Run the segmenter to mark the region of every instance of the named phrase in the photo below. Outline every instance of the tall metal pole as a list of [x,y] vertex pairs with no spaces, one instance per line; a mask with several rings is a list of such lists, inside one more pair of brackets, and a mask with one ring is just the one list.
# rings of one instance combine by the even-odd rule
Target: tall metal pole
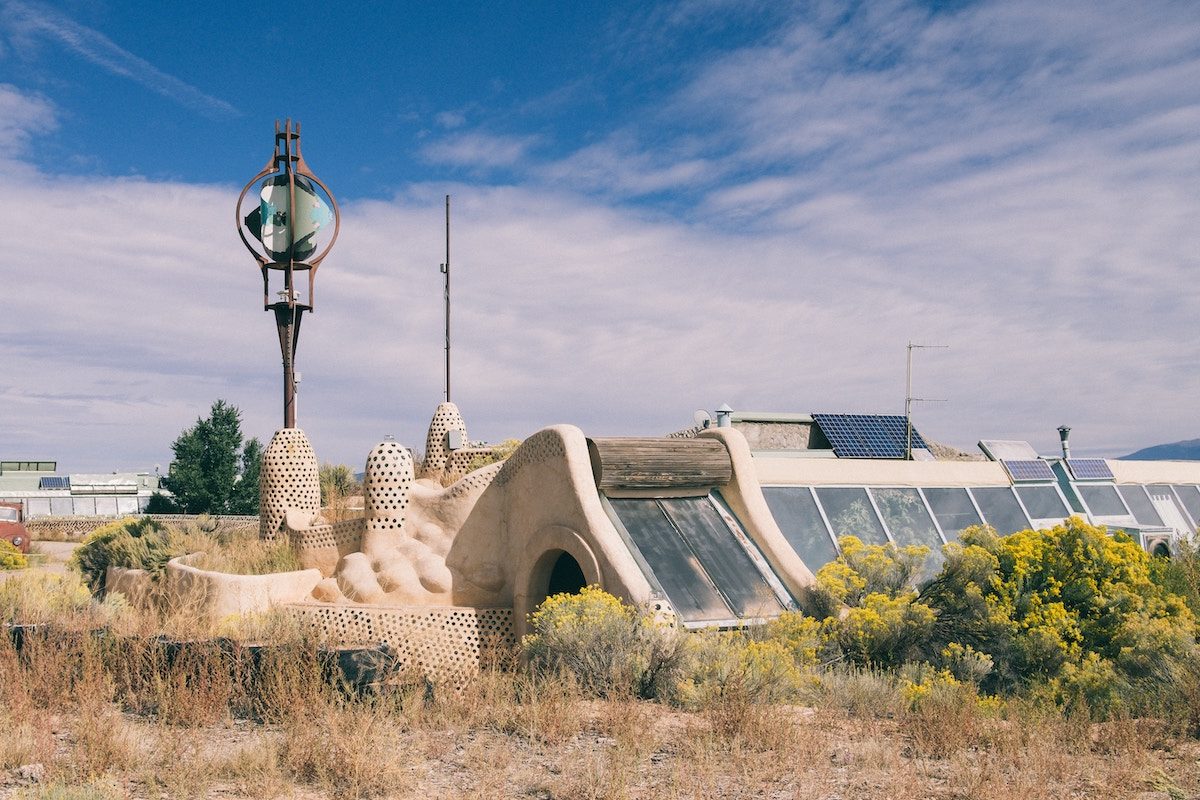
[[915,344],[910,340],[907,345],[906,389],[905,406],[906,439],[905,460],[912,460],[912,436],[913,428],[911,416],[912,402],[945,402],[945,399],[937,399],[917,398],[912,396],[912,375],[913,353],[914,348],[927,349],[948,349],[948,345],[929,345]]
[[905,460],[912,460],[912,426],[911,415],[912,393],[912,358],[913,344],[910,339],[907,345],[906,385],[905,400],[906,441],[905,456]]
[[450,327],[450,312],[451,308],[450,297],[450,194],[445,196],[445,261],[441,266],[441,270],[444,275],[445,337],[445,400],[448,404],[451,400],[451,350]]

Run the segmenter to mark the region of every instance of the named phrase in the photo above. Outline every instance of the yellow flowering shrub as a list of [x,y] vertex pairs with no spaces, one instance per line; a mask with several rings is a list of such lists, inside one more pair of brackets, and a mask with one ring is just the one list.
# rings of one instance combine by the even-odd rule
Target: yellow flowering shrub
[[0,540],[0,571],[14,570],[23,569],[28,566],[28,559],[17,547],[7,540]]
[[793,650],[786,642],[771,638],[757,639],[745,631],[727,631],[707,630],[694,635],[690,643],[688,677],[681,687],[680,699],[686,706],[705,707],[724,697],[734,697],[752,703],[780,702],[793,698],[807,677],[797,666]]
[[816,666],[824,647],[821,622],[813,617],[805,615],[798,611],[787,611],[765,625],[763,632],[764,638],[779,643],[790,652],[796,665],[802,668]]
[[522,640],[522,648],[530,666],[535,672],[565,672],[574,677],[584,691],[600,696],[627,695],[649,698],[670,696],[677,686],[683,666],[686,644],[683,633],[655,620],[651,614],[635,608],[595,586],[589,586],[575,594],[559,594],[549,597],[529,618],[530,633]]
[[[839,540],[843,554],[818,572],[809,608],[822,619],[816,653],[832,646],[848,663],[893,669],[909,662],[924,662],[960,682],[990,693],[1022,692],[1047,697],[1060,704],[1084,705],[1100,716],[1121,710],[1157,707],[1196,681],[1197,623],[1185,597],[1169,591],[1156,576],[1166,576],[1179,586],[1188,584],[1161,566],[1152,571],[1150,557],[1130,538],[1072,518],[1048,530],[1024,530],[1002,538],[986,526],[965,530],[958,541],[944,546],[941,572],[921,582],[922,548],[868,545],[851,536]],[[916,682],[909,692],[919,695],[926,683]]]

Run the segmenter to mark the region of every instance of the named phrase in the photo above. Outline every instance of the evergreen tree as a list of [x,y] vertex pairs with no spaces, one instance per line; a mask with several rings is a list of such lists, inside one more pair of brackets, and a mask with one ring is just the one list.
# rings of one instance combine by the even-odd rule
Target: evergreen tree
[[260,472],[263,447],[257,438],[252,438],[245,443],[241,458],[241,473],[234,490],[229,513],[241,515],[257,515],[260,511]]
[[184,513],[201,514],[258,513],[258,475],[262,446],[256,439],[251,439],[243,450],[239,409],[219,399],[213,405],[209,417],[198,419],[195,425],[183,431],[173,444],[174,459],[164,486],[174,494],[175,502]]

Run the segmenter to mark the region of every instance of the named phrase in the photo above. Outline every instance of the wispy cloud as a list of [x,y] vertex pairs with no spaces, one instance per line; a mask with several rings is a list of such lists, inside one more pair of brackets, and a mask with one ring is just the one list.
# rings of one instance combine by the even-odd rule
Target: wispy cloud
[[622,197],[637,197],[710,184],[717,176],[718,165],[686,152],[686,148],[651,152],[639,146],[630,132],[621,132],[600,143],[583,148],[560,160],[536,169],[537,175],[550,183]]
[[[952,401],[919,409],[918,424],[926,434],[970,449],[980,437],[1026,438],[1052,452],[1058,423],[1075,427],[1080,451],[1114,455],[1148,444],[1197,436],[1193,399],[1200,394],[1200,342],[1193,336],[1200,233],[1200,24],[1183,4],[1157,3],[1135,16],[1119,5],[1009,0],[937,15],[908,2],[862,4],[849,18],[811,6],[768,35],[691,65],[691,80],[548,162],[549,140],[455,128],[430,143],[423,156],[442,165],[508,171],[512,184],[401,185],[393,202],[345,202],[342,235],[319,277],[320,309],[304,327],[300,417],[323,458],[354,463],[385,433],[419,446],[441,386],[441,196],[455,195],[455,393],[477,438],[501,439],[565,420],[596,434],[654,434],[689,423],[691,409],[727,402],[737,408],[898,412],[903,406],[905,341],[949,344],[919,360],[917,392]],[[0,441],[30,453],[73,454],[99,470],[115,442],[143,465],[166,459],[165,444],[218,396],[242,406],[250,432],[267,436],[278,421],[278,351],[270,321],[258,304],[259,276],[228,230],[234,191],[161,181],[73,180],[30,174],[6,184],[0,214],[19,235],[0,251],[0,270],[22,294],[0,323],[10,370],[36,384],[39,396],[0,391]],[[22,110],[13,141],[24,141],[53,122],[44,100],[10,91],[0,106]],[[84,417],[68,397],[81,393],[103,398]],[[113,307],[139,310],[115,325]]]
[[57,126],[57,116],[53,105],[46,99],[37,95],[26,94],[10,84],[0,84],[0,152],[5,153],[0,158],[10,158],[24,154],[29,141],[34,135],[52,130]]
[[162,71],[144,59],[124,49],[100,32],[82,25],[58,11],[41,4],[19,0],[6,0],[0,7],[0,24],[16,40],[44,38],[55,42],[88,61],[111,73],[131,80],[190,109],[208,115],[236,115],[241,113],[226,101],[212,96],[176,77]]
[[421,152],[423,157],[430,162],[468,168],[497,168],[510,167],[523,160],[530,149],[537,141],[536,137],[526,136],[495,135],[479,131],[474,131],[442,137],[426,145]]

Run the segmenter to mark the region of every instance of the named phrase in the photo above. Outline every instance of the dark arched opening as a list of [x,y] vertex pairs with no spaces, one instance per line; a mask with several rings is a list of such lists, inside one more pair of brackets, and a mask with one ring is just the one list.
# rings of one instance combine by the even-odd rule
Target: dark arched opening
[[546,592],[547,596],[563,593],[575,594],[581,591],[586,585],[586,579],[582,570],[576,559],[566,552],[562,552],[552,567]]
[[1159,541],[1152,547],[1152,555],[1156,557],[1170,558],[1170,549],[1166,542]]

